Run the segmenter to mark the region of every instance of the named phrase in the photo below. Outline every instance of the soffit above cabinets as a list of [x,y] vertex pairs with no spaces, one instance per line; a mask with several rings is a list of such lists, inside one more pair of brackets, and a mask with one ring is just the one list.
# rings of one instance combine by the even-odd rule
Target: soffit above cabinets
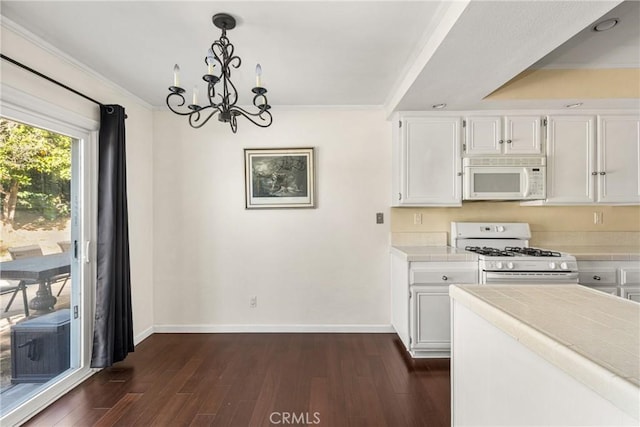
[[[383,106],[388,113],[397,110],[431,110],[432,105],[446,102],[448,110],[502,108],[505,101],[482,101],[485,97],[534,64],[549,67],[585,58],[583,66],[617,60],[624,55],[624,49],[640,48],[637,29],[611,30],[606,39],[598,39],[583,30],[616,7],[620,1],[457,1],[288,1],[228,1],[224,2],[108,1],[2,1],[3,31],[17,32],[49,50],[92,70],[155,107],[163,110],[174,63],[181,64],[183,85],[188,91],[197,83],[204,87],[201,76],[205,72],[204,57],[209,46],[220,34],[210,21],[214,13],[225,12],[235,16],[239,24],[227,34],[242,59],[242,66],[233,72],[233,80],[242,96],[239,102],[249,104],[255,63],[262,63],[264,84],[269,90],[269,102],[275,106]],[[4,41],[3,53],[44,72],[48,71],[45,63]],[[623,14],[620,29],[633,24],[639,2],[625,2],[620,7]],[[549,108],[547,100],[516,102],[518,108]],[[618,46],[613,55],[610,43]],[[593,43],[588,47],[580,47],[582,43]]]

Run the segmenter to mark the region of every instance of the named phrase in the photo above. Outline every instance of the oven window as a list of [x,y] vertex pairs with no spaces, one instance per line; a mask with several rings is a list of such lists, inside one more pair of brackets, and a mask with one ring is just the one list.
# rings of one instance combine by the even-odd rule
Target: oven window
[[473,183],[474,186],[473,191],[476,193],[520,193],[520,173],[475,173]]

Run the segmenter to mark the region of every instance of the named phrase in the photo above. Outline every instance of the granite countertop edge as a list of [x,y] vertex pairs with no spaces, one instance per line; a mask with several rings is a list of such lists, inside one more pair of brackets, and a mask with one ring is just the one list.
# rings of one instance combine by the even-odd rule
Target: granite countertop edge
[[608,369],[585,356],[574,351],[570,345],[563,344],[542,331],[527,323],[517,318],[488,302],[468,292],[463,288],[474,285],[451,285],[449,289],[450,297],[455,300],[510,336],[530,350],[586,386],[637,420],[640,410],[640,388],[627,379],[617,375]]
[[390,252],[399,256],[406,261],[411,262],[415,262],[426,261],[430,262],[447,261],[477,261],[478,257],[477,254],[466,251],[463,249],[459,249],[448,246],[391,246]]

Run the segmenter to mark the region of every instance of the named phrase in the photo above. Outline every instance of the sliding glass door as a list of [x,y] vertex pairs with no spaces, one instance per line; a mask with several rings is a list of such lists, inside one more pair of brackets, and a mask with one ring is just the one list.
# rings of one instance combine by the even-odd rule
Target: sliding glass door
[[93,176],[95,132],[39,113],[36,108],[30,110],[3,103],[0,119],[0,190],[2,238],[0,245],[0,369],[0,421],[9,425],[21,422],[75,385],[90,373],[89,365],[92,310],[92,295],[94,271],[91,242],[95,233],[93,191],[95,180]]

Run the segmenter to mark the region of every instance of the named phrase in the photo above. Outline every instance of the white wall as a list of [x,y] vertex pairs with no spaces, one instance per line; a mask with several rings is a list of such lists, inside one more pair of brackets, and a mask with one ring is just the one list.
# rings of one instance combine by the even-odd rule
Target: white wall
[[[152,181],[152,115],[150,107],[106,81],[68,60],[59,52],[42,41],[3,22],[1,35],[2,41],[2,53],[38,70],[105,104],[119,104],[125,107],[128,118],[126,122],[129,214],[134,334],[140,338],[150,331],[153,325],[153,310],[151,304],[153,299],[152,256],[153,230],[151,220],[153,216]],[[99,121],[99,109],[96,105],[25,71],[5,61],[0,61],[2,83],[25,92],[87,118]]]
[[[157,331],[278,330],[387,330],[390,320],[388,233],[389,229],[390,159],[391,126],[382,111],[308,108],[285,110],[274,108],[274,125],[262,130],[240,118],[238,133],[234,135],[228,126],[213,119],[201,129],[190,129],[185,118],[163,111],[154,112],[154,230],[154,317]],[[316,147],[317,208],[309,209],[246,210],[244,203],[244,167],[243,148]],[[375,212],[385,213],[385,224],[375,224]],[[250,295],[258,298],[257,308],[249,308]]]

